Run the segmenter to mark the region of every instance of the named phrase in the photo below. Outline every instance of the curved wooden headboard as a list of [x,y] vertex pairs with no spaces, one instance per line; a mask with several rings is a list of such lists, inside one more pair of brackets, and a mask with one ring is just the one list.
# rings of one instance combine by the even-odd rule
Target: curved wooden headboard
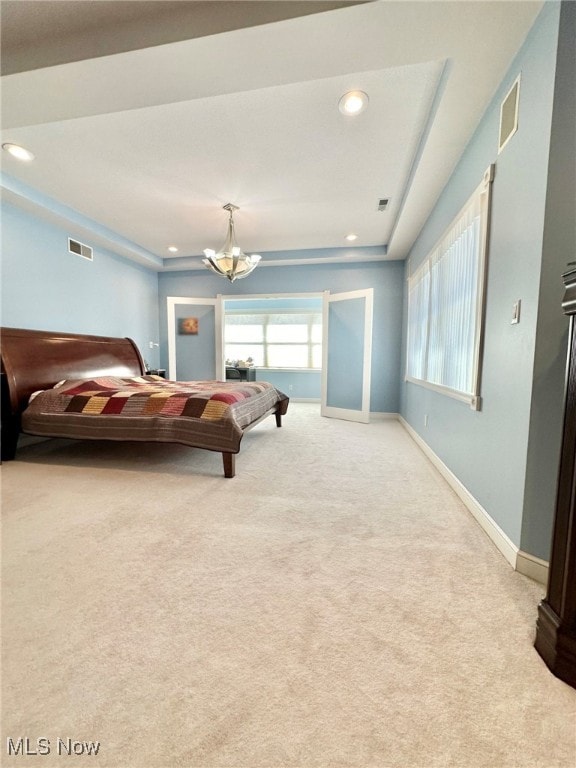
[[136,345],[131,339],[2,327],[0,331],[3,397],[3,409],[9,407],[11,416],[17,419],[34,391],[50,388],[59,381],[65,379],[90,378],[107,375],[118,376],[138,376],[145,373],[144,361]]

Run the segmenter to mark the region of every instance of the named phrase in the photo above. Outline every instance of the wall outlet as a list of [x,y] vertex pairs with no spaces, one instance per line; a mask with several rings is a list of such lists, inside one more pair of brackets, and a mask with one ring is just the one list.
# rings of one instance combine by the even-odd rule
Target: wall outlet
[[289,392],[292,392],[293,390],[293,385],[291,384],[289,384],[288,388]]

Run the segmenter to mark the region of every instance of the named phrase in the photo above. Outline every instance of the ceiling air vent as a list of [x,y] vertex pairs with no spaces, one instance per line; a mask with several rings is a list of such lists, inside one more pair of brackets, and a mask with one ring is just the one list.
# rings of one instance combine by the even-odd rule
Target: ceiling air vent
[[69,252],[74,254],[79,255],[88,260],[93,261],[93,250],[91,247],[69,238],[68,243]]
[[518,112],[519,100],[520,74],[518,76],[501,104],[500,117],[500,124],[498,148],[498,153],[500,153],[517,130],[518,126]]
[[378,211],[382,211],[386,210],[387,207],[390,199],[386,199],[382,198],[384,199],[379,199],[378,204]]

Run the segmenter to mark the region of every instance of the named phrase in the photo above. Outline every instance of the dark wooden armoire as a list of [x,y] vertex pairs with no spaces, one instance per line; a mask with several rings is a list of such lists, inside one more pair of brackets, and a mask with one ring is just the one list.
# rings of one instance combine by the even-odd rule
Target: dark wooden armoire
[[576,264],[563,275],[565,291],[562,307],[570,319],[568,353],[566,375],[564,423],[555,515],[547,592],[545,599],[539,604],[536,631],[535,648],[553,673],[568,684],[576,687],[576,498],[575,473],[576,439]]

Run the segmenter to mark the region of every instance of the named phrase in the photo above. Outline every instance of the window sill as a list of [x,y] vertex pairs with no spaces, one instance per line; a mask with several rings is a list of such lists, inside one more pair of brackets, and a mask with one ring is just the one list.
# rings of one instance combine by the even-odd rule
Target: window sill
[[439,393],[465,403],[469,405],[472,410],[479,411],[481,410],[481,397],[477,395],[473,395],[456,391],[447,387],[411,377],[406,375],[405,381]]

